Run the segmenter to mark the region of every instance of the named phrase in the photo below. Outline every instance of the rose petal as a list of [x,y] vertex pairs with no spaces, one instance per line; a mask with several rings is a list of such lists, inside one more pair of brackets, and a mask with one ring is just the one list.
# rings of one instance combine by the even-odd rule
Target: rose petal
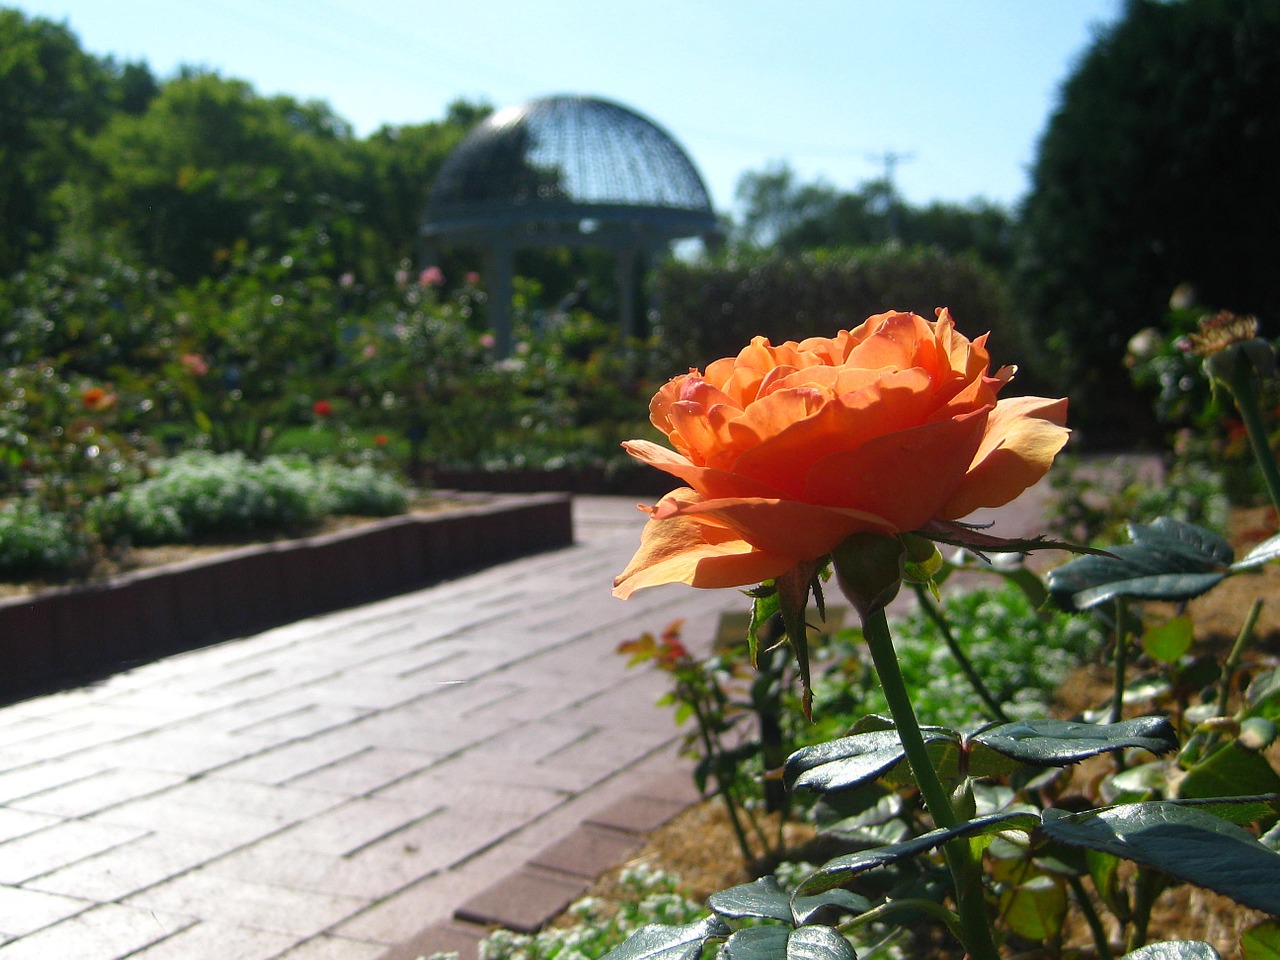
[[964,478],[967,467],[980,447],[988,420],[988,411],[980,410],[948,420],[894,432],[875,439],[852,451],[837,453],[821,459],[808,474],[803,497],[808,502],[853,508],[885,518],[896,532],[915,530],[933,517]]
[[893,525],[883,518],[863,511],[848,508],[819,506],[798,501],[756,498],[730,498],[674,502],[665,497],[655,510],[655,518],[694,516],[710,518],[734,530],[744,539],[766,553],[790,557],[793,563],[819,559],[854,532],[894,533]]
[[1065,426],[1067,401],[1033,397],[1001,399],[991,414],[983,440],[966,475],[936,515],[940,519],[959,519],[980,508],[1001,506],[1011,501],[1046,474],[1055,456],[1065,444],[1070,431]]
[[[669,583],[684,583],[695,587],[712,588],[758,583],[779,576],[795,563],[791,558],[771,555],[734,536],[732,532],[716,523],[714,518],[676,516],[666,519],[650,519],[642,532],[640,546],[625,570],[614,581],[613,595],[625,600],[638,589]],[[694,491],[681,488],[666,498],[678,501],[698,496]]]

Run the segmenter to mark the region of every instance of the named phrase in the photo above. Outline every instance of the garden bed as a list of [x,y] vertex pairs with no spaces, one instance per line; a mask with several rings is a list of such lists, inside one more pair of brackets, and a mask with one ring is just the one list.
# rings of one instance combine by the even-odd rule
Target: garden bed
[[571,501],[565,494],[457,498],[450,507],[375,520],[306,537],[239,546],[198,548],[185,559],[148,566],[82,583],[19,592],[0,599],[0,657],[7,666],[0,684],[0,699],[9,700],[78,683],[173,653],[245,635],[306,617],[386,597],[530,553],[568,545],[572,542]]

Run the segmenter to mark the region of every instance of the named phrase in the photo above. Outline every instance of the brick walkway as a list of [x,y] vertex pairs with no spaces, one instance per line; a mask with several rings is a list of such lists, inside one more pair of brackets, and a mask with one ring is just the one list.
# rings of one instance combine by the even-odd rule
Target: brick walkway
[[[684,617],[686,638],[710,638],[721,611],[744,609],[736,590],[648,589],[623,605],[609,595],[609,581],[633,552],[643,517],[628,499],[580,498],[574,504],[577,544],[445,584],[156,662],[99,684],[0,708],[0,960],[270,960],[407,960],[432,949],[469,944],[473,931],[459,919],[532,925],[582,890],[590,878],[633,850],[640,835],[695,799],[686,766],[675,758],[672,717],[653,705],[664,684],[651,669],[627,670],[616,643]],[[1042,498],[1032,494],[1001,520],[1004,533],[1024,533]]]
[[616,643],[684,616],[690,636],[710,636],[720,611],[742,605],[735,592],[666,588],[643,592],[625,605],[609,596],[609,582],[634,549],[642,516],[629,500],[583,499],[574,503],[577,546],[505,564],[460,580],[149,664],[95,685],[0,708],[0,959],[374,960],[465,906],[475,915],[546,908],[509,884],[525,870],[541,871],[541,896],[575,895],[586,869],[604,869],[643,830],[694,799],[686,769],[674,761],[671,715],[653,707],[663,683],[652,670],[627,670]]

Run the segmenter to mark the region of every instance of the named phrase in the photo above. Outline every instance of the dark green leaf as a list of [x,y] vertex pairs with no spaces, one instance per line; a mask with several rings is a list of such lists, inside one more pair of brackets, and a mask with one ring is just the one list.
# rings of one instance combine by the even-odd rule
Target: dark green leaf
[[[906,767],[905,753],[896,730],[876,730],[803,748],[790,755],[784,767],[784,780],[790,790],[807,789],[819,792],[846,790],[887,775],[900,764]],[[936,731],[925,730],[926,744],[932,746],[931,755],[948,746],[956,747],[955,738]]]
[[1276,559],[1280,559],[1280,533],[1257,545],[1244,557],[1232,566],[1234,571],[1241,571],[1257,567]]
[[1234,555],[1229,544],[1213,531],[1161,517],[1151,525],[1134,524],[1129,528],[1133,543],[1111,548],[1111,556],[1087,556],[1078,558],[1052,571],[1049,576],[1049,591],[1060,605],[1069,610],[1083,610],[1120,597],[1174,601],[1189,600],[1207,591],[1226,577]]
[[856,953],[849,941],[836,930],[829,926],[815,924],[802,926],[793,931],[790,936],[787,952],[788,960],[857,960]]
[[1068,905],[1068,900],[1064,885],[1048,876],[1039,876],[1004,891],[999,900],[999,907],[1002,920],[1012,931],[1029,940],[1044,942],[1055,937],[1060,933]]
[[1179,940],[1153,943],[1124,954],[1121,960],[1220,960],[1220,954],[1210,945],[1202,941]]
[[1182,798],[1212,798],[1245,794],[1256,795],[1280,793],[1280,778],[1267,760],[1261,755],[1245,748],[1237,741],[1232,741],[1193,766],[1178,785],[1178,796]]
[[1040,823],[1040,817],[1032,813],[1003,813],[975,819],[949,828],[937,829],[904,842],[834,858],[823,865],[800,885],[798,894],[809,895],[840,886],[861,873],[927,852],[957,837],[988,835],[1006,830],[1029,831]]
[[705,941],[729,937],[730,931],[720,918],[713,914],[701,920],[683,925],[650,924],[632,935],[629,939],[606,955],[605,960],[699,960]]
[[744,928],[734,933],[725,944],[722,955],[727,960],[856,960],[856,954],[849,942],[837,931],[828,926],[814,925],[803,926],[796,929],[778,925]]
[[815,917],[825,913],[846,914],[860,914],[872,909],[872,904],[868,899],[850,891],[838,888],[813,896],[794,896],[792,904],[793,918],[797,924],[807,924]]
[[1247,714],[1251,716],[1260,716],[1276,721],[1280,720],[1280,669],[1274,669],[1263,673],[1254,678],[1246,690]]
[[1164,717],[1142,717],[1111,724],[1095,724],[1049,719],[1034,719],[999,725],[976,735],[971,739],[1007,757],[1035,766],[1066,766],[1098,754],[1121,748],[1140,747],[1158,755],[1174,750],[1178,745],[1176,734],[1170,722]]
[[1157,801],[1106,808],[1077,814],[1044,817],[1043,834],[1065,844],[1107,852],[1163,871],[1176,878],[1222,893],[1245,905],[1274,914],[1280,913],[1280,858],[1239,827],[1218,818],[1208,810],[1172,801]]
[[720,953],[721,960],[786,960],[792,927],[773,924],[769,925],[744,928],[733,933],[726,942]]
[[1280,960],[1280,922],[1269,920],[1255,925],[1247,930],[1241,935],[1240,944],[1244,960]]
[[773,876],[767,876],[753,882],[736,886],[714,894],[708,899],[708,906],[717,914],[725,918],[738,919],[749,917],[773,919],[791,923],[793,919],[790,895],[780,887]]

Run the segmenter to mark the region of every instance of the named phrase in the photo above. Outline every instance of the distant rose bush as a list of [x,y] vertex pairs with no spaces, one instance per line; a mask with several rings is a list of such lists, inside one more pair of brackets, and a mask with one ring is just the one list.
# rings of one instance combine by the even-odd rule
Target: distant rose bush
[[941,309],[933,322],[911,313],[885,312],[838,336],[774,345],[759,336],[737,355],[670,380],[650,403],[650,418],[675,450],[640,439],[623,444],[629,454],[685,482],[651,509],[638,553],[615,582],[615,595],[624,598],[642,587],[675,582],[701,587],[741,586],[771,579],[823,557],[853,533],[893,534],[918,530],[935,521],[957,520],[980,508],[1004,505],[1042,477],[1066,440],[1066,400],[996,397],[1015,372],[1009,365],[991,373],[985,334],[971,341],[956,331],[950,313]]

